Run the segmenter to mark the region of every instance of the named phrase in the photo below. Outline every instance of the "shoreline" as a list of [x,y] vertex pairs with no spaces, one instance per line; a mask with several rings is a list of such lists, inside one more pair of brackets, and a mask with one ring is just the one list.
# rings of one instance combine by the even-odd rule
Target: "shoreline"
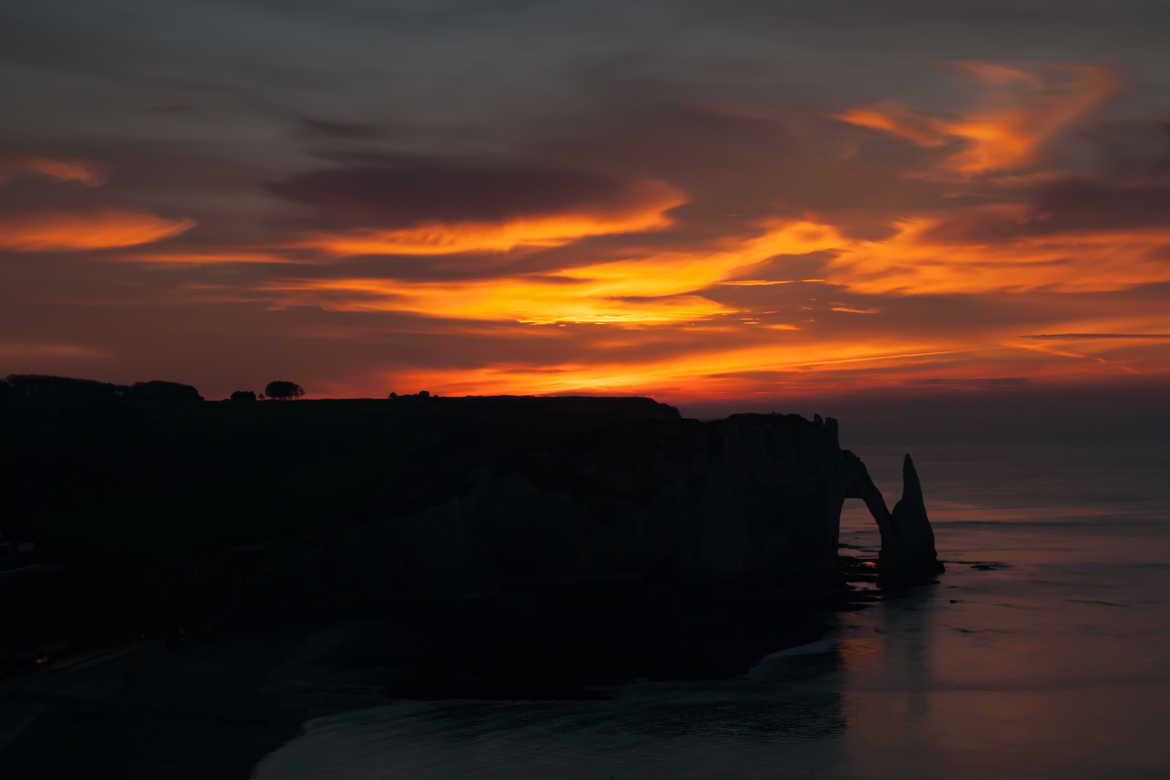
[[261,691],[270,658],[289,651],[292,637],[236,637],[173,649],[158,640],[148,641],[105,663],[38,672],[5,681],[0,687],[4,693],[0,719],[9,724],[17,713],[33,713],[0,748],[6,779],[100,775],[129,778],[247,778],[259,757],[297,735],[306,714]]
[[[397,701],[458,698],[520,700],[604,698],[603,688],[639,677],[636,664],[611,664],[647,660],[622,641],[620,622],[570,653],[581,637],[574,633],[550,636],[518,653],[521,642],[537,640],[549,626],[533,627],[525,636],[487,633],[482,619],[442,631],[418,616],[402,615],[287,627],[276,631],[233,632],[177,646],[154,639],[111,648],[92,648],[57,665],[0,681],[0,754],[7,779],[84,775],[96,771],[125,778],[249,778],[263,758],[300,735],[309,720]],[[655,646],[658,679],[727,679],[746,673],[760,657],[817,640],[829,629],[829,616],[837,610],[862,608],[875,597],[864,584],[850,599],[832,606],[810,606],[767,620],[758,615],[735,626],[713,614],[693,615],[685,629]],[[842,559],[863,582],[865,569]],[[606,648],[609,656],[592,654]]]

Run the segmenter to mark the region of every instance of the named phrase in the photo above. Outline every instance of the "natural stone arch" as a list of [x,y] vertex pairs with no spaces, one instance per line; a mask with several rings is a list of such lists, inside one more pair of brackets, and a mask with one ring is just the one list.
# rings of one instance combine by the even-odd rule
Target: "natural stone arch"
[[863,462],[853,452],[845,450],[846,477],[844,497],[862,499],[879,528],[881,540],[879,567],[883,579],[887,581],[913,581],[932,576],[944,568],[937,558],[933,533],[926,511],[921,485],[911,457],[906,453],[903,463],[903,494],[891,513],[881,493],[873,482]]

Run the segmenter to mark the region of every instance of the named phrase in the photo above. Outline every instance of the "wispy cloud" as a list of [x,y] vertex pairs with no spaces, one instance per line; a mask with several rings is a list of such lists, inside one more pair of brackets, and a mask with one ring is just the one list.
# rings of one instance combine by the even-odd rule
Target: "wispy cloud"
[[18,216],[10,215],[0,217],[0,249],[23,252],[74,251],[119,248],[151,243],[175,236],[194,227],[195,221],[187,218],[171,219],[145,213],[113,208],[102,208],[91,211],[70,213],[64,212],[30,213]]
[[973,76],[988,88],[982,102],[954,118],[919,113],[893,102],[849,109],[832,116],[844,122],[902,137],[920,146],[932,148],[955,144],[960,148],[943,159],[934,173],[966,176],[1020,168],[1032,164],[1042,146],[1071,123],[1098,107],[1118,91],[1120,80],[1112,69],[1093,65],[1071,64],[1034,66],[1030,71],[993,63],[959,62],[954,67]]
[[81,345],[31,342],[0,342],[0,358],[23,361],[32,359],[49,358],[90,360],[110,357],[109,353],[104,350]]
[[17,172],[35,174],[63,182],[75,182],[88,187],[98,187],[105,183],[107,174],[104,166],[85,160],[15,152],[0,152],[0,183]]

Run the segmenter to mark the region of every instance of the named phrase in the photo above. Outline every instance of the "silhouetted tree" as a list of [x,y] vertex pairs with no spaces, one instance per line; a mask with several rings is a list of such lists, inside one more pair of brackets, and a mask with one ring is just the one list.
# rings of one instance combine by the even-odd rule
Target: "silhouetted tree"
[[302,387],[294,382],[283,380],[269,382],[265,389],[265,393],[269,398],[282,399],[290,399],[299,397],[303,395],[304,391]]
[[230,400],[234,402],[252,402],[257,400],[255,392],[251,391],[239,390],[241,391],[235,391],[230,395]]

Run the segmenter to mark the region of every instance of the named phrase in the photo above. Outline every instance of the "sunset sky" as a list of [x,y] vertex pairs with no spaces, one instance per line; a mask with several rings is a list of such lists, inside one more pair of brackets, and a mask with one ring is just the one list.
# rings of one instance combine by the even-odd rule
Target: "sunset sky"
[[790,398],[1129,385],[1170,386],[1170,9],[1166,2],[597,2],[222,0],[5,2],[0,26],[0,373],[49,373],[124,382],[158,378],[189,382],[211,399],[282,377],[302,383],[310,396],[384,396],[387,392],[647,394],[684,407],[779,408]]

